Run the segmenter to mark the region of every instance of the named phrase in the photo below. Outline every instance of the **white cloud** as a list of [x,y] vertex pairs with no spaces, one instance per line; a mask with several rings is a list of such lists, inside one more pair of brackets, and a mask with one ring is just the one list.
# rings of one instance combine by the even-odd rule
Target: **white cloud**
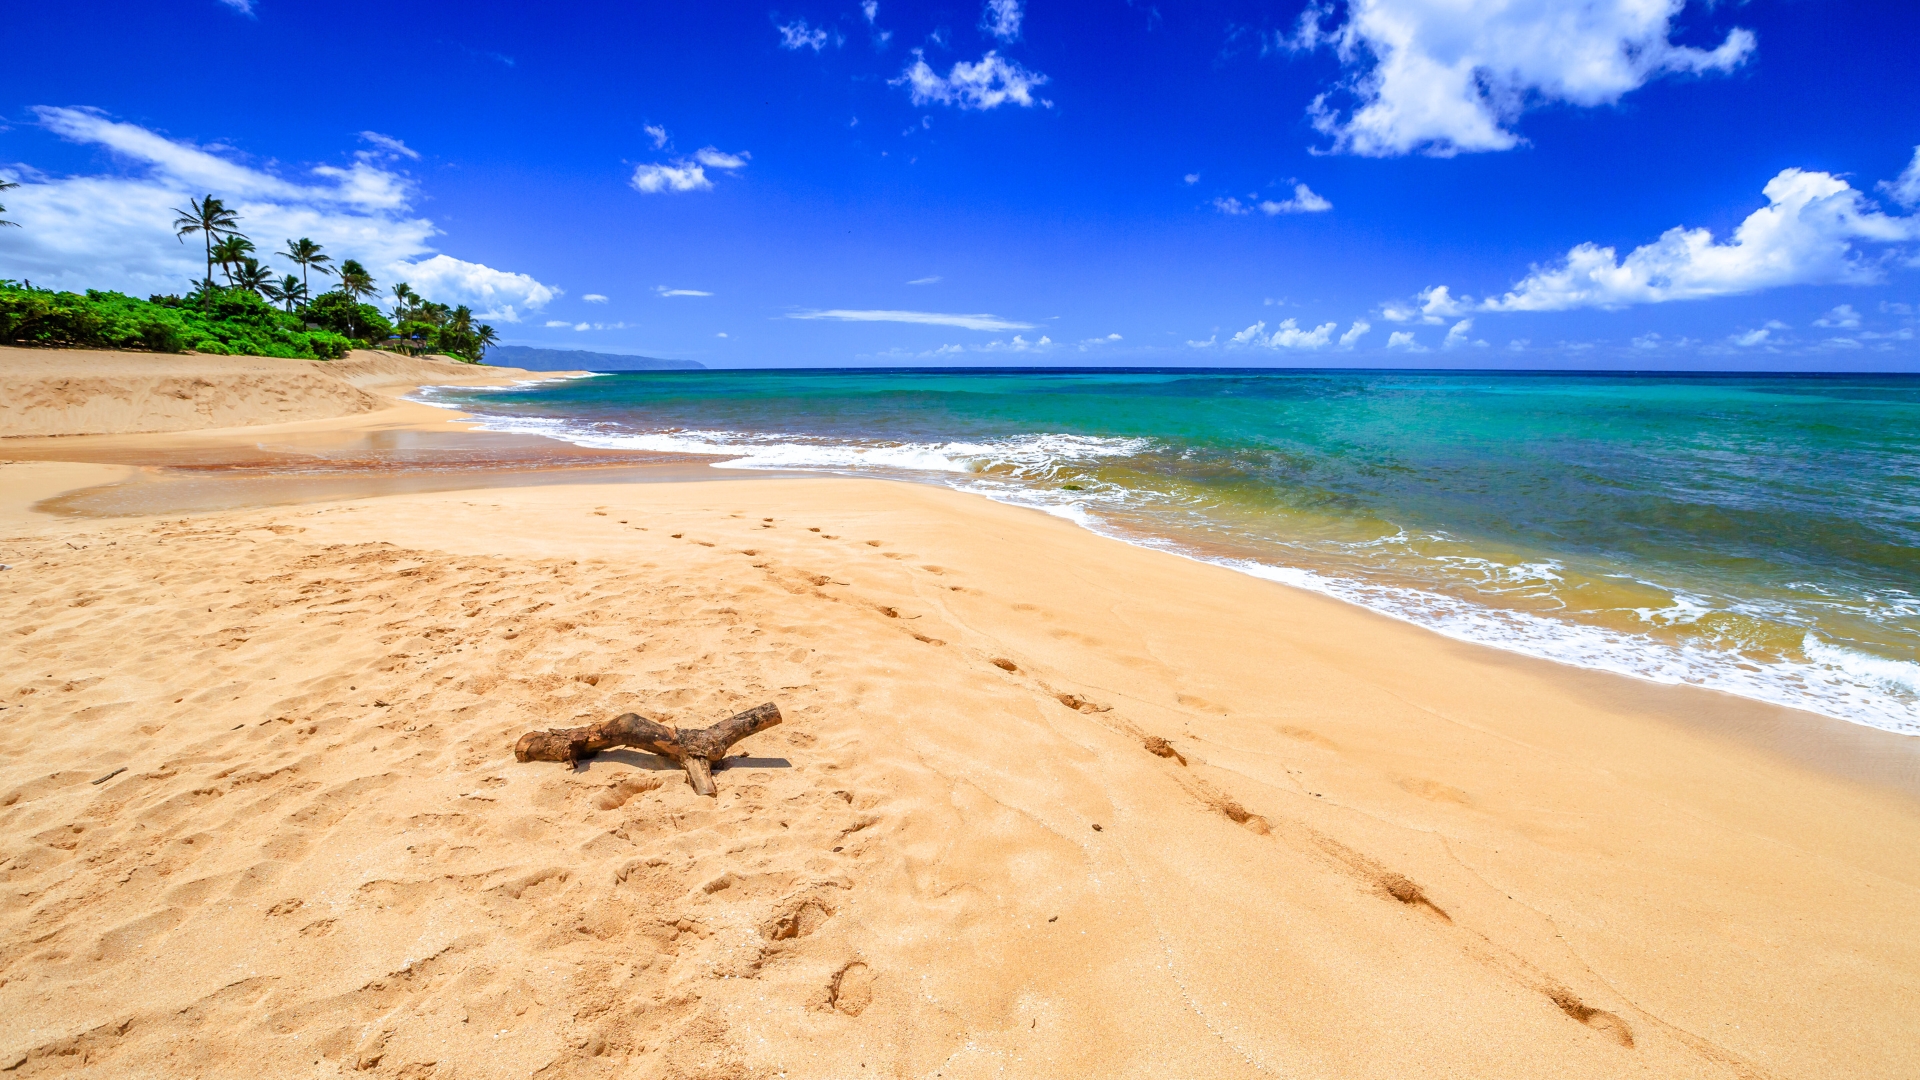
[[219,0],[225,5],[242,14],[250,16],[254,15],[252,0]]
[[988,110],[1010,102],[1027,108],[1038,102],[1050,108],[1051,103],[1033,96],[1032,91],[1048,81],[1047,76],[1030,71],[990,50],[976,63],[957,61],[944,77],[935,72],[926,62],[920,50],[915,50],[913,63],[889,85],[907,85],[914,105],[933,103],[952,105],[965,109]]
[[360,151],[349,167],[320,166],[307,170],[313,181],[291,180],[88,109],[36,108],[41,125],[71,141],[105,147],[132,167],[128,173],[46,178],[36,174],[7,196],[8,214],[24,228],[0,230],[0,265],[39,284],[69,289],[116,289],[135,294],[185,291],[205,273],[202,246],[193,238],[182,244],[170,228],[178,207],[212,192],[239,215],[239,226],[263,252],[263,261],[279,265],[270,254],[290,238],[311,237],[338,259],[357,258],[384,284],[408,279],[430,300],[489,307],[488,317],[508,321],[549,302],[560,290],[535,279],[435,253],[431,240],[438,232],[431,220],[413,215],[414,180],[381,162],[396,150]]
[[1234,197],[1217,197],[1210,201],[1214,207],[1222,213],[1234,216],[1248,215],[1251,209]]
[[409,147],[402,140],[371,131],[364,131],[360,133],[361,138],[379,149],[391,154],[415,160],[420,160],[421,154]]
[[694,157],[701,164],[707,167],[730,170],[745,168],[752,156],[749,152],[743,151],[737,154],[732,154],[720,151],[716,148],[709,146],[695,152]]
[[1301,329],[1294,318],[1288,318],[1281,323],[1270,333],[1265,333],[1266,322],[1260,321],[1232,336],[1227,347],[1244,346],[1271,348],[1315,349],[1328,345],[1338,324],[1329,322],[1309,330]]
[[786,317],[795,319],[864,322],[888,322],[959,327],[967,329],[991,331],[1036,329],[1036,324],[1006,320],[990,314],[956,314],[894,310],[864,310],[835,309],[822,311],[795,312]]
[[394,264],[389,271],[392,276],[408,281],[423,297],[445,303],[464,302],[483,309],[478,317],[508,322],[519,322],[519,308],[539,311],[561,291],[543,284],[526,274],[512,273],[439,254],[418,262]]
[[1386,348],[1404,348],[1411,352],[1424,352],[1428,350],[1416,342],[1414,333],[1410,331],[1397,331],[1390,334]]
[[584,302],[593,303],[606,303],[609,299],[606,295],[595,293],[583,294],[581,298]]
[[1045,352],[1055,345],[1048,336],[1043,335],[1035,342],[1029,342],[1019,335],[1015,335],[1010,342],[996,340],[985,345],[976,347],[974,351],[991,352]]
[[[746,168],[751,158],[750,152],[727,153],[709,145],[694,152],[692,160],[677,159],[667,164],[650,163],[637,166],[630,183],[635,190],[648,194],[710,190],[714,185],[705,170],[709,168],[731,171]],[[656,142],[664,143],[664,129],[648,127],[649,134],[655,133]]]
[[1751,213],[1734,231],[1728,242],[1716,243],[1710,229],[1675,227],[1620,259],[1615,248],[1586,243],[1575,246],[1559,264],[1535,268],[1503,296],[1480,299],[1453,295],[1446,285],[1422,290],[1415,306],[1403,301],[1387,301],[1381,312],[1390,321],[1436,324],[1477,311],[1556,311],[1580,308],[1619,309],[1630,305],[1739,295],[1782,286],[1816,284],[1874,284],[1884,278],[1884,259],[1870,258],[1856,248],[1861,244],[1888,244],[1920,238],[1920,216],[1900,217],[1882,213],[1860,192],[1833,174],[1789,168],[1776,175],[1763,190],[1769,204]]
[[670,142],[669,134],[663,126],[650,124],[643,127],[644,132],[652,139],[655,150],[662,149]]
[[1013,41],[1019,38],[1024,14],[1022,0],[987,0],[982,19],[982,29],[1001,41]]
[[1739,347],[1752,347],[1767,343],[1772,331],[1768,328],[1761,328],[1730,336],[1728,340],[1732,344]]
[[1469,335],[1473,325],[1473,319],[1461,319],[1451,327],[1442,342],[1442,348],[1449,349],[1458,347],[1469,343]]
[[1217,342],[1217,333],[1203,341],[1197,340],[1189,340],[1185,343],[1190,347],[1197,348],[1209,348],[1215,346]]
[[1417,320],[1428,325],[1441,325],[1449,318],[1457,318],[1472,309],[1472,301],[1453,298],[1448,286],[1434,286],[1421,291],[1416,298],[1417,306],[1411,306],[1403,301],[1388,301],[1382,305],[1382,315],[1390,321],[1402,323]]
[[938,275],[932,275],[912,280],[907,282],[907,284],[916,286],[933,284],[941,281],[942,277]]
[[1914,156],[1900,175],[1893,181],[1880,183],[1880,188],[1901,205],[1911,208],[1920,207],[1920,146],[1916,146]]
[[[1590,107],[1610,104],[1662,74],[1725,72],[1740,66],[1755,50],[1755,36],[1743,28],[1733,30],[1711,51],[1673,44],[1668,37],[1687,0],[1511,0],[1499,3],[1466,3],[1437,0],[1348,0],[1346,22],[1326,28],[1335,6],[1329,3],[1309,5],[1288,45],[1296,50],[1332,46],[1348,72],[1337,90],[1317,96],[1309,110],[1316,128],[1334,139],[1335,150],[1371,156],[1390,156],[1422,151],[1436,155],[1510,149],[1521,140],[1508,128],[1526,108],[1555,101]],[[1331,102],[1334,95],[1353,99],[1350,113]]]
[[1859,315],[1849,304],[1842,304],[1833,309],[1823,317],[1814,321],[1815,326],[1830,328],[1858,328],[1862,323]]
[[1363,320],[1355,320],[1347,331],[1339,339],[1338,344],[1341,349],[1352,349],[1361,337],[1371,330],[1371,325]]
[[1259,204],[1262,211],[1270,216],[1286,213],[1315,213],[1328,211],[1334,208],[1330,201],[1315,193],[1305,183],[1297,183],[1294,197],[1283,201],[1265,200]]
[[585,322],[571,323],[565,320],[549,320],[543,324],[548,328],[565,328],[578,332],[626,329],[628,324],[623,322],[611,323],[599,323]]
[[811,28],[805,19],[799,19],[790,24],[776,26],[782,38],[781,47],[790,50],[810,48],[817,52],[821,51],[830,37],[824,28]]
[[1870,284],[1882,279],[1881,267],[1855,252],[1854,242],[1888,243],[1920,237],[1920,219],[1892,217],[1875,210],[1861,193],[1831,174],[1790,168],[1781,172],[1763,188],[1769,205],[1753,212],[1735,230],[1729,243],[1715,243],[1710,230],[1676,227],[1619,260],[1614,249],[1587,243],[1574,247],[1559,267],[1536,268],[1502,298],[1488,298],[1480,307],[1496,311],[1546,311],[1585,307],[1617,308],[1629,305],[1743,294],[1781,286],[1807,284]]
[[866,21],[871,25],[875,23],[877,19],[878,3],[874,0],[863,0],[861,7],[862,13]]
[[655,286],[655,292],[662,297],[709,297],[715,294],[711,292],[691,289],[671,288],[666,286]]
[[1195,184],[1201,179],[1200,174],[1196,173],[1187,173],[1183,178],[1184,182],[1189,185]]
[[712,189],[713,185],[700,165],[684,161],[680,161],[670,165],[648,164],[637,167],[630,182],[634,189],[643,193],[684,192]]

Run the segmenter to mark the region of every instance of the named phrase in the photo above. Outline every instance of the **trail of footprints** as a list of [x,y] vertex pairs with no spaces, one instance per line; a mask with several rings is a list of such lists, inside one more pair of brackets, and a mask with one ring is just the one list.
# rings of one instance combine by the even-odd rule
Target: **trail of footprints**
[[[111,984],[129,964],[214,925],[202,912],[216,902],[247,912],[237,932],[259,935],[258,952],[292,966],[309,962],[333,935],[435,912],[476,926],[402,968],[320,998],[302,999],[269,977],[225,986],[172,1015],[129,1015],[32,1046],[0,1048],[21,1076],[159,1052],[194,1067],[181,1027],[238,1033],[273,1058],[296,1046],[323,1061],[399,1075],[432,1075],[434,1034],[523,1025],[532,1013],[562,1034],[540,1075],[604,1075],[653,1053],[671,1070],[702,1072],[729,1054],[725,1019],[700,1005],[700,985],[715,978],[758,978],[824,1012],[853,1019],[871,1003],[877,974],[832,932],[885,806],[883,777],[863,775],[859,755],[824,722],[842,701],[826,674],[847,663],[812,625],[775,626],[751,609],[763,586],[863,608],[932,648],[947,643],[914,625],[925,612],[837,577],[682,529],[669,537],[747,561],[744,571],[667,581],[643,565],[458,556],[377,544],[311,546],[280,519],[238,531],[230,519],[179,521],[91,536],[0,541],[0,560],[29,571],[6,579],[8,683],[0,685],[0,748],[11,762],[39,761],[32,733],[49,725],[88,724],[101,734],[48,773],[15,766],[0,779],[1,1002],[45,1001]],[[703,723],[773,697],[788,723],[754,740],[752,754],[790,753],[833,770],[834,790],[820,790],[817,769],[729,769],[718,802],[692,798],[676,774],[628,769],[617,751],[582,771],[514,765],[504,750],[522,729],[582,723],[630,710],[663,720]],[[1317,855],[1389,900],[1466,934],[1419,885],[1300,821],[1252,811],[1197,773],[1204,763],[1077,692],[1050,687],[1009,657],[977,655],[980,663],[1141,746],[1197,804],[1244,828]],[[317,896],[302,861],[343,848],[401,845],[406,871]],[[1511,974],[1546,994],[1567,1016],[1632,1047],[1630,1026],[1514,960]],[[870,541],[802,527],[806,538],[881,557],[940,591],[967,592],[945,569]],[[508,934],[564,960],[569,982],[488,962],[490,934]],[[192,569],[164,577],[141,560],[150,547],[192,545]],[[206,705],[241,702],[252,720],[215,731],[202,719]],[[531,836],[554,865],[518,866],[495,853]],[[773,519],[731,514],[721,524],[763,535],[797,531]],[[282,685],[274,670],[324,672]]]

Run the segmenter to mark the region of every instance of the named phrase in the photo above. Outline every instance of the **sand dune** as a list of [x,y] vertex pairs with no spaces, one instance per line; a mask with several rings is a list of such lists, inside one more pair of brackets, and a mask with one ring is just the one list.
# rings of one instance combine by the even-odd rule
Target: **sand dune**
[[[1908,1030],[1920,987],[1920,823],[1897,737],[1872,742],[1886,766],[1873,784],[1804,765],[1716,729],[1784,730],[1811,746],[1829,722],[1711,694],[1636,684],[1471,648],[1301,592],[1102,540],[1055,520],[948,492],[871,481],[754,481],[478,490],[154,519],[10,518],[0,548],[1,846],[0,1065],[20,1075],[182,1076],[1089,1077],[1891,1077],[1920,1071]],[[649,755],[609,752],[580,771],[511,759],[519,733],[635,712],[699,725],[771,699],[788,722],[746,741],[710,801]],[[56,464],[0,465],[0,491],[46,489]]]
[[369,388],[440,383],[491,384],[534,376],[516,369],[480,368],[440,358],[412,358],[362,350],[328,363],[270,358],[155,354],[88,350],[43,350],[0,347],[0,436],[38,436],[189,431],[348,416],[381,410],[388,402]]

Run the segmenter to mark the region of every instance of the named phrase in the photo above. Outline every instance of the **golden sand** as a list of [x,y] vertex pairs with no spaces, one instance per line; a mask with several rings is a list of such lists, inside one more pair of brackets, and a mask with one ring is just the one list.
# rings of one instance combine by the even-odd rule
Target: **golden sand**
[[[32,506],[73,488],[161,483],[129,459],[383,425],[429,431],[451,414],[377,407],[242,432],[65,441],[70,457],[0,464],[0,864],[0,1065],[21,1076],[764,1077],[1894,1077],[1920,1074],[1920,787],[1911,740],[1704,691],[1656,686],[1475,648],[1299,590],[1099,538],[1057,519],[932,487],[833,479],[490,485],[483,469],[462,489],[118,517],[51,515]],[[788,720],[743,742],[706,800],[663,760],[611,751],[580,768],[512,760],[518,734],[628,712],[695,727],[771,699]],[[48,440],[12,440],[0,456],[49,457]]]

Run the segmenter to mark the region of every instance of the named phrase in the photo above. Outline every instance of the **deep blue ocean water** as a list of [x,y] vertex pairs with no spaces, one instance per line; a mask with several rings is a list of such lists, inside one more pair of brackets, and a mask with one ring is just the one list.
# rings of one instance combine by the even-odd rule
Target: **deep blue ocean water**
[[425,399],[477,413],[494,429],[541,433],[585,445],[725,455],[719,468],[792,469],[938,483],[1067,517],[1095,531],[1333,595],[1471,642],[1662,681],[1688,682],[1916,735],[1920,724],[1920,376],[1630,375],[1317,371],[1078,369],[997,371],[724,371],[629,373],[541,383],[503,391],[431,388]]

